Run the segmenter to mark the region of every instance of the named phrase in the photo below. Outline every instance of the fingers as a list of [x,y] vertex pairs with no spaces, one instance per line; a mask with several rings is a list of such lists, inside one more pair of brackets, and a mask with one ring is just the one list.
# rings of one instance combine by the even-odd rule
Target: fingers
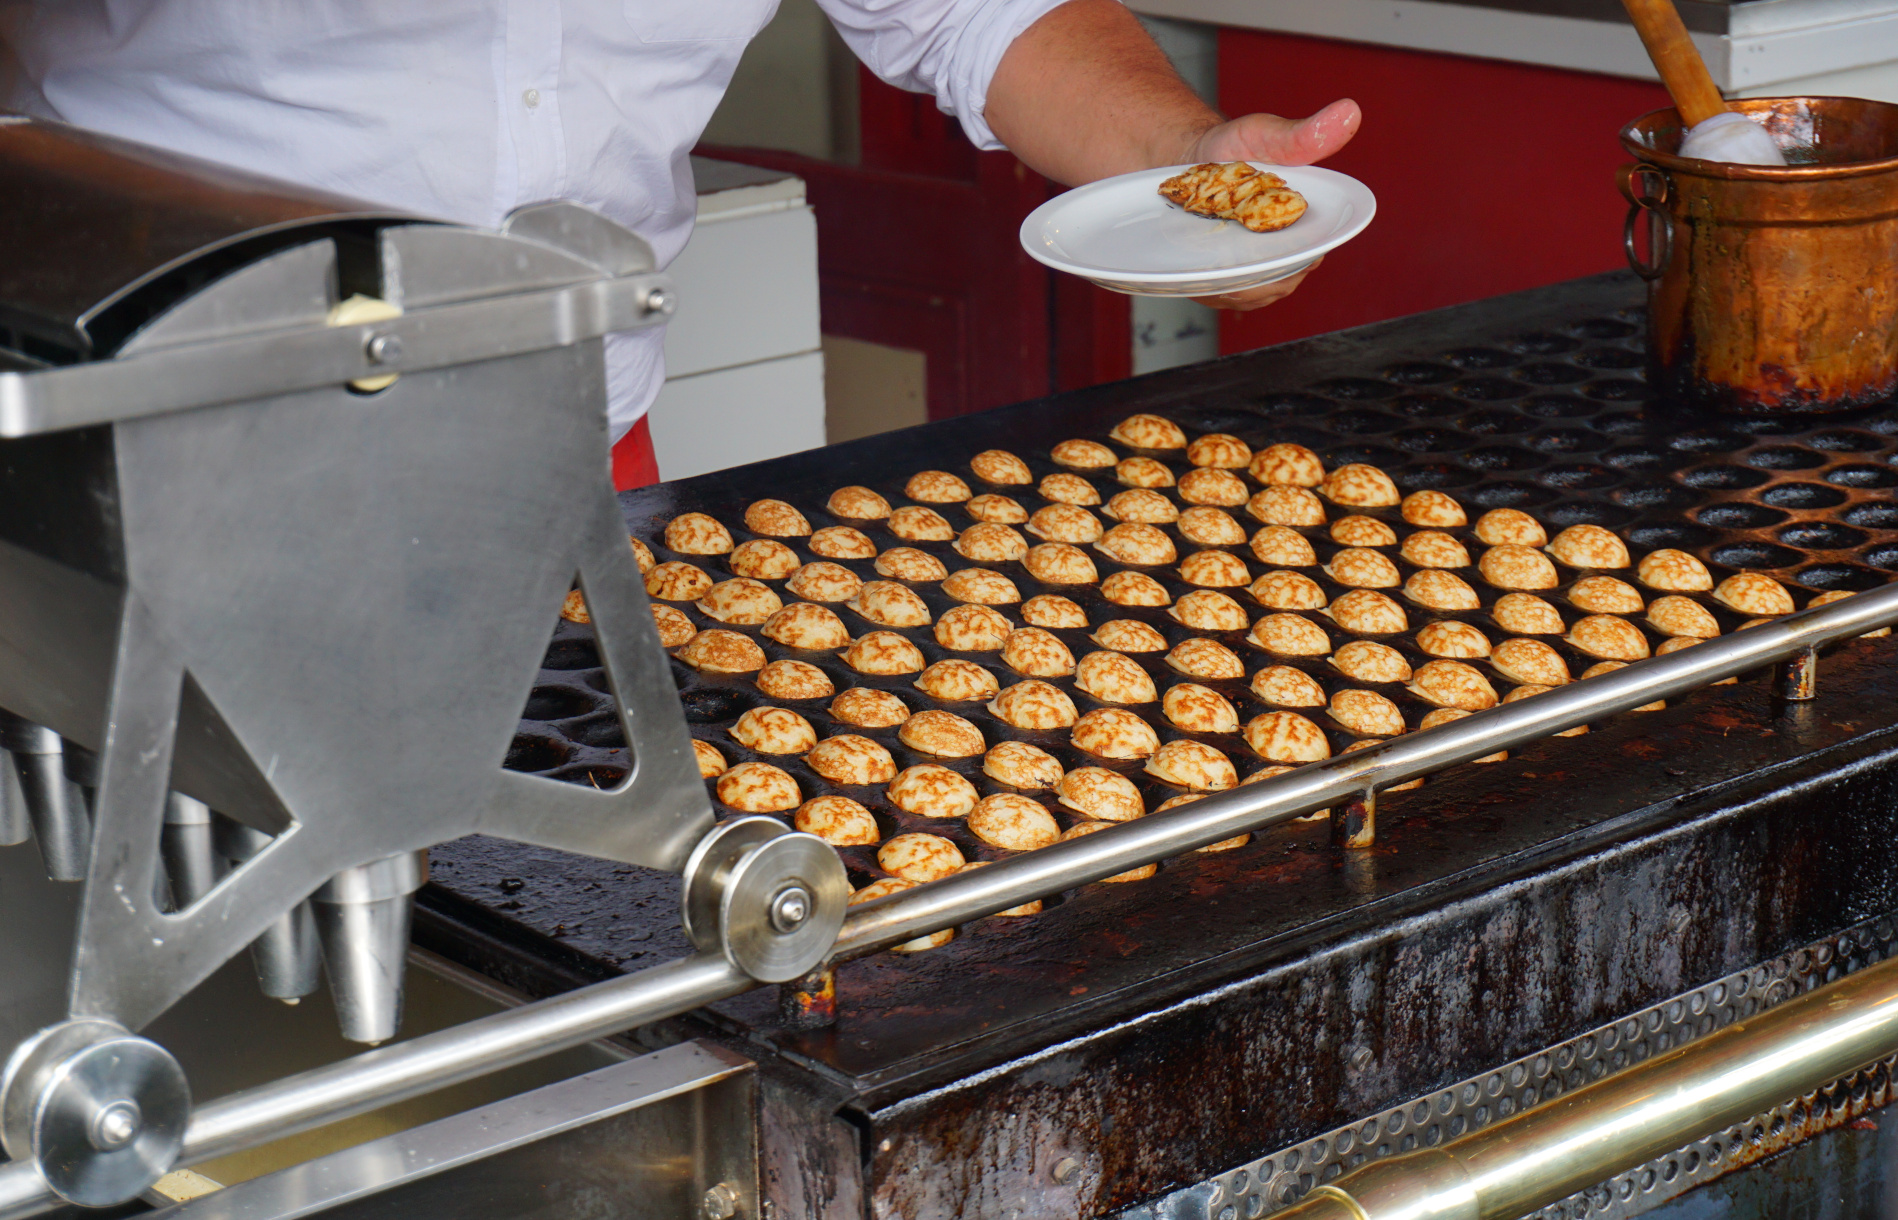
[[1292,120],[1269,114],[1251,114],[1223,123],[1205,133],[1200,142],[1196,158],[1205,161],[1251,160],[1284,165],[1310,165],[1335,153],[1353,137],[1362,123],[1362,112],[1355,101],[1342,98],[1303,120]]
[[1204,297],[1194,299],[1212,308],[1238,312],[1249,312],[1274,303],[1290,295],[1318,265],[1321,259],[1297,274],[1282,280],[1237,292]]

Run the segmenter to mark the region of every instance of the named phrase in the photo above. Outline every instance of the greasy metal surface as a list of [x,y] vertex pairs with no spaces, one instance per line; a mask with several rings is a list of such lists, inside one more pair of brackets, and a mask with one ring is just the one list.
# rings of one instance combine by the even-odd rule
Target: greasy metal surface
[[[1898,948],[1898,925],[1883,915],[1664,1001],[1380,1113],[1370,1114],[1182,1191],[1125,1212],[1124,1220],[1253,1220],[1273,1213],[1360,1164],[1444,1143],[1550,1100],[1887,958]],[[1538,1220],[1635,1216],[1704,1184],[1770,1157],[1822,1131],[1836,1129],[1891,1101],[1896,1054],[1819,1090],[1703,1139],[1532,1214]]]
[[[980,920],[942,950],[853,961],[838,971],[838,1024],[817,1032],[791,1030],[768,993],[720,1004],[707,1018],[842,1088],[863,1125],[867,1205],[881,1215],[1071,1215],[1120,1207],[1231,1167],[1241,1146],[1261,1153],[1587,1028],[1892,907],[1891,796],[1875,731],[1890,723],[1898,660],[1882,641],[1857,641],[1823,660],[1817,701],[1788,712],[1759,677],[1523,750],[1507,763],[1461,769],[1379,801],[1379,849],[1350,860],[1330,848],[1323,823],[1277,830],[1242,850],[1169,862],[1152,881],[1071,892],[1035,918]],[[1683,546],[1719,573],[1753,567],[1809,589],[1872,587],[1898,562],[1898,511],[1884,498],[1898,418],[1879,413],[1815,424],[1674,419],[1652,407],[1639,373],[1637,283],[1614,275],[1350,332],[633,493],[622,500],[634,532],[651,541],[677,511],[709,510],[742,537],[742,506],[765,495],[792,500],[819,526],[829,489],[860,481],[893,493],[914,469],[960,468],[982,448],[1008,447],[1044,474],[1047,445],[1070,436],[1098,437],[1132,410],[1158,410],[1189,428],[1311,444],[1330,462],[1373,461],[1405,488],[1441,486],[1473,508],[1523,506],[1554,526],[1598,521],[1645,548]],[[669,877],[471,839],[437,850],[417,929],[428,944],[535,991],[681,954]],[[560,628],[509,761],[520,769],[606,786],[623,767],[585,628]],[[748,757],[723,731],[744,708],[766,702],[745,679],[710,679],[675,666],[693,729],[735,762]],[[1789,787],[1837,764],[1833,749],[1872,760],[1824,799]],[[1084,1167],[1062,1184],[1048,1175],[1069,1154]],[[791,762],[806,798],[830,789]],[[875,873],[861,852],[847,859],[859,884]],[[1003,566],[1027,596],[1042,591],[1015,565]],[[863,680],[821,656],[840,688]],[[904,763],[916,760],[888,733],[872,732]],[[821,707],[798,708],[826,731]]]

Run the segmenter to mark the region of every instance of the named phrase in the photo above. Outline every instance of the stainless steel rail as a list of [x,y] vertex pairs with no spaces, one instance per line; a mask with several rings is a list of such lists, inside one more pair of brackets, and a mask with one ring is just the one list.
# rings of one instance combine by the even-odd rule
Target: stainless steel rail
[[1312,1192],[1276,1217],[1282,1220],[1513,1220],[1768,1108],[1813,1090],[1898,1049],[1898,959],[1890,959],[1548,1103],[1481,1129],[1439,1148],[1372,1163]]
[[[1154,815],[853,908],[836,943],[833,960],[851,958],[1290,818],[1767,665],[1789,661],[1793,679],[1789,697],[1811,698],[1816,649],[1898,622],[1898,583],[1511,704]],[[194,1113],[181,1159],[189,1163],[260,1144],[584,1043],[597,1037],[677,1015],[759,985],[722,960],[702,954],[364,1054],[207,1104]],[[0,1165],[0,1220],[32,1215],[59,1205],[32,1164]],[[1898,1005],[1887,1043],[1846,1068],[1898,1047]],[[1881,968],[1844,980],[1859,988]]]

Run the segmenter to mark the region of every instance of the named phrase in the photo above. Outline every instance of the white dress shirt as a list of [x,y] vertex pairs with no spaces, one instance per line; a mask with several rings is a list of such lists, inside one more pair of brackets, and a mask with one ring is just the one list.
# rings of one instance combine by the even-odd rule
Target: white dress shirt
[[[774,16],[778,0],[8,0],[0,5],[0,33],[12,55],[0,82],[5,106],[420,214],[491,228],[521,204],[567,198],[599,211],[643,235],[666,266],[690,236],[696,205],[688,157],[726,88],[748,41]],[[1062,0],[818,0],[849,46],[882,80],[935,97],[980,148],[1000,147],[982,117],[987,86],[1003,53],[1018,33]],[[661,329],[608,338],[609,407],[617,435],[645,413],[664,378]]]

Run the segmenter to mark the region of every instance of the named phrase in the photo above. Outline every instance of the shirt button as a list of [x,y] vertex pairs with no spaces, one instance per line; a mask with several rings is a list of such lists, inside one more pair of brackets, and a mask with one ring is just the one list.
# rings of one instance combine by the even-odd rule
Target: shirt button
[[540,95],[537,89],[529,88],[522,94],[522,99],[526,107],[531,110],[537,108],[540,102]]

